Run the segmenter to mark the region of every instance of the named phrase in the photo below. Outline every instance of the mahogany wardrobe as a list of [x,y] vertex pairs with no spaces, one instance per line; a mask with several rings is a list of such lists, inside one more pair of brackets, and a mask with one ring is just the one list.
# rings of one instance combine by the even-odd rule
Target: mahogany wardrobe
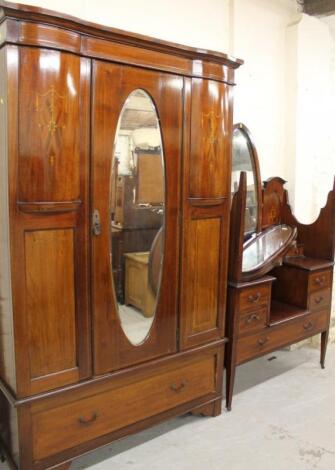
[[15,469],[67,468],[75,457],[173,416],[191,412],[213,416],[221,412],[223,364],[224,360],[228,241],[230,208],[232,117],[234,70],[242,63],[224,54],[191,48],[101,26],[51,11],[0,1],[0,292],[1,296],[0,335],[0,428],[2,452]]

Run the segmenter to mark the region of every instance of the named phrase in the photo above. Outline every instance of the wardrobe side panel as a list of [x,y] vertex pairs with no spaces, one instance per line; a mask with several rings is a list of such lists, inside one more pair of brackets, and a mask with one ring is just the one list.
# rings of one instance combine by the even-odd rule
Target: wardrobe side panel
[[0,50],[0,154],[0,259],[0,374],[1,378],[12,390],[16,391],[15,364],[13,318],[12,292],[11,279],[10,252],[9,217],[9,198],[8,175],[8,127],[7,123],[8,115],[8,97],[7,62],[8,56],[6,46]]

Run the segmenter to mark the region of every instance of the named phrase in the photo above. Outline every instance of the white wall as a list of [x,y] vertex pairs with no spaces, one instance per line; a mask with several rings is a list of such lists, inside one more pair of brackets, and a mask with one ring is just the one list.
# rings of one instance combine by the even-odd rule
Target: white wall
[[287,170],[286,161],[286,97],[288,85],[286,79],[286,33],[287,25],[297,17],[297,4],[291,0],[282,1],[254,0],[234,0],[233,47],[233,54],[244,59],[245,63],[237,72],[237,86],[235,90],[235,122],[243,122],[249,127],[255,141],[259,156],[262,180],[277,174],[290,181],[290,175]]
[[291,102],[295,107],[295,113],[291,113],[293,117],[292,127],[296,137],[295,145],[290,152],[295,159],[295,188],[294,203],[295,211],[301,221],[308,223],[314,220],[318,216],[319,210],[325,203],[327,194],[332,187],[333,178],[335,174],[335,139],[334,124],[335,98],[335,69],[334,65],[335,49],[335,41],[326,23],[319,19],[304,15],[300,21],[292,27],[296,34],[296,50],[297,58],[295,70],[291,70],[290,82],[294,83],[295,91],[295,97],[293,96]]
[[167,40],[192,46],[223,51],[227,51],[229,43],[229,37],[227,33],[229,20],[229,0],[147,0],[143,1],[137,0],[32,0],[23,0],[22,3],[26,3],[31,5],[40,6],[69,14],[94,22]]
[[333,126],[335,106],[335,21],[325,20],[308,16],[300,13],[295,0],[231,0],[230,29],[230,51],[233,55],[243,58],[245,63],[237,72],[237,86],[235,90],[235,122],[244,122],[250,129],[255,141],[259,156],[262,180],[278,174],[288,181],[287,186],[294,211],[300,222],[311,223],[317,216],[320,209],[325,203],[335,172],[335,134]]

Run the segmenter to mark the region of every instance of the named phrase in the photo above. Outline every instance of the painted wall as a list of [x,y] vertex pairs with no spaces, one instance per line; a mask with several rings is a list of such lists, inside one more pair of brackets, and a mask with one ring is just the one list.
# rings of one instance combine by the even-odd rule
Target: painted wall
[[228,37],[227,33],[229,18],[228,10],[229,0],[147,0],[143,2],[136,0],[22,0],[22,3],[26,3],[31,5],[40,6],[69,14],[94,22],[167,40],[192,46],[223,51],[228,51]]
[[245,63],[237,73],[237,86],[235,92],[235,122],[244,122],[249,128],[254,138],[260,161],[261,175],[263,179],[273,176],[278,175],[290,181],[290,174],[286,165],[286,146],[287,114],[286,110],[287,102],[286,98],[289,85],[286,79],[286,35],[287,25],[298,17],[296,3],[291,0],[284,1],[250,0],[234,0],[232,53],[244,59]]
[[295,136],[295,142],[291,142],[290,154],[295,180],[295,192],[291,198],[294,202],[295,211],[301,221],[308,223],[314,220],[318,215],[320,208],[325,204],[328,191],[331,189],[335,170],[335,136],[333,123],[335,107],[335,39],[326,23],[319,19],[304,15],[300,21],[289,28],[295,37],[290,46],[295,48],[296,61],[293,67],[289,70],[288,82],[292,84],[294,91],[290,100],[291,111],[291,130]]

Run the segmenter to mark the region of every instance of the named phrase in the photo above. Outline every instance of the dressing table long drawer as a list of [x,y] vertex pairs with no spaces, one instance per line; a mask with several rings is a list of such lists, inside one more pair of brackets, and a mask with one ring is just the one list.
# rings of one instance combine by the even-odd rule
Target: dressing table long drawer
[[33,457],[35,461],[40,460],[108,434],[135,423],[201,397],[214,395],[221,386],[217,382],[217,355],[213,353],[208,353],[195,360],[190,361],[180,367],[177,361],[171,361],[170,367],[164,366],[161,372],[149,373],[137,381],[121,386],[107,390],[92,396],[84,397],[75,401],[69,401],[59,406],[50,406],[50,409],[36,409],[32,411],[33,434]]
[[237,365],[272,351],[307,338],[327,329],[329,321],[329,310],[326,310],[313,313],[302,317],[298,320],[289,321],[285,327],[282,323],[279,327],[269,327],[259,333],[240,338],[237,345]]

